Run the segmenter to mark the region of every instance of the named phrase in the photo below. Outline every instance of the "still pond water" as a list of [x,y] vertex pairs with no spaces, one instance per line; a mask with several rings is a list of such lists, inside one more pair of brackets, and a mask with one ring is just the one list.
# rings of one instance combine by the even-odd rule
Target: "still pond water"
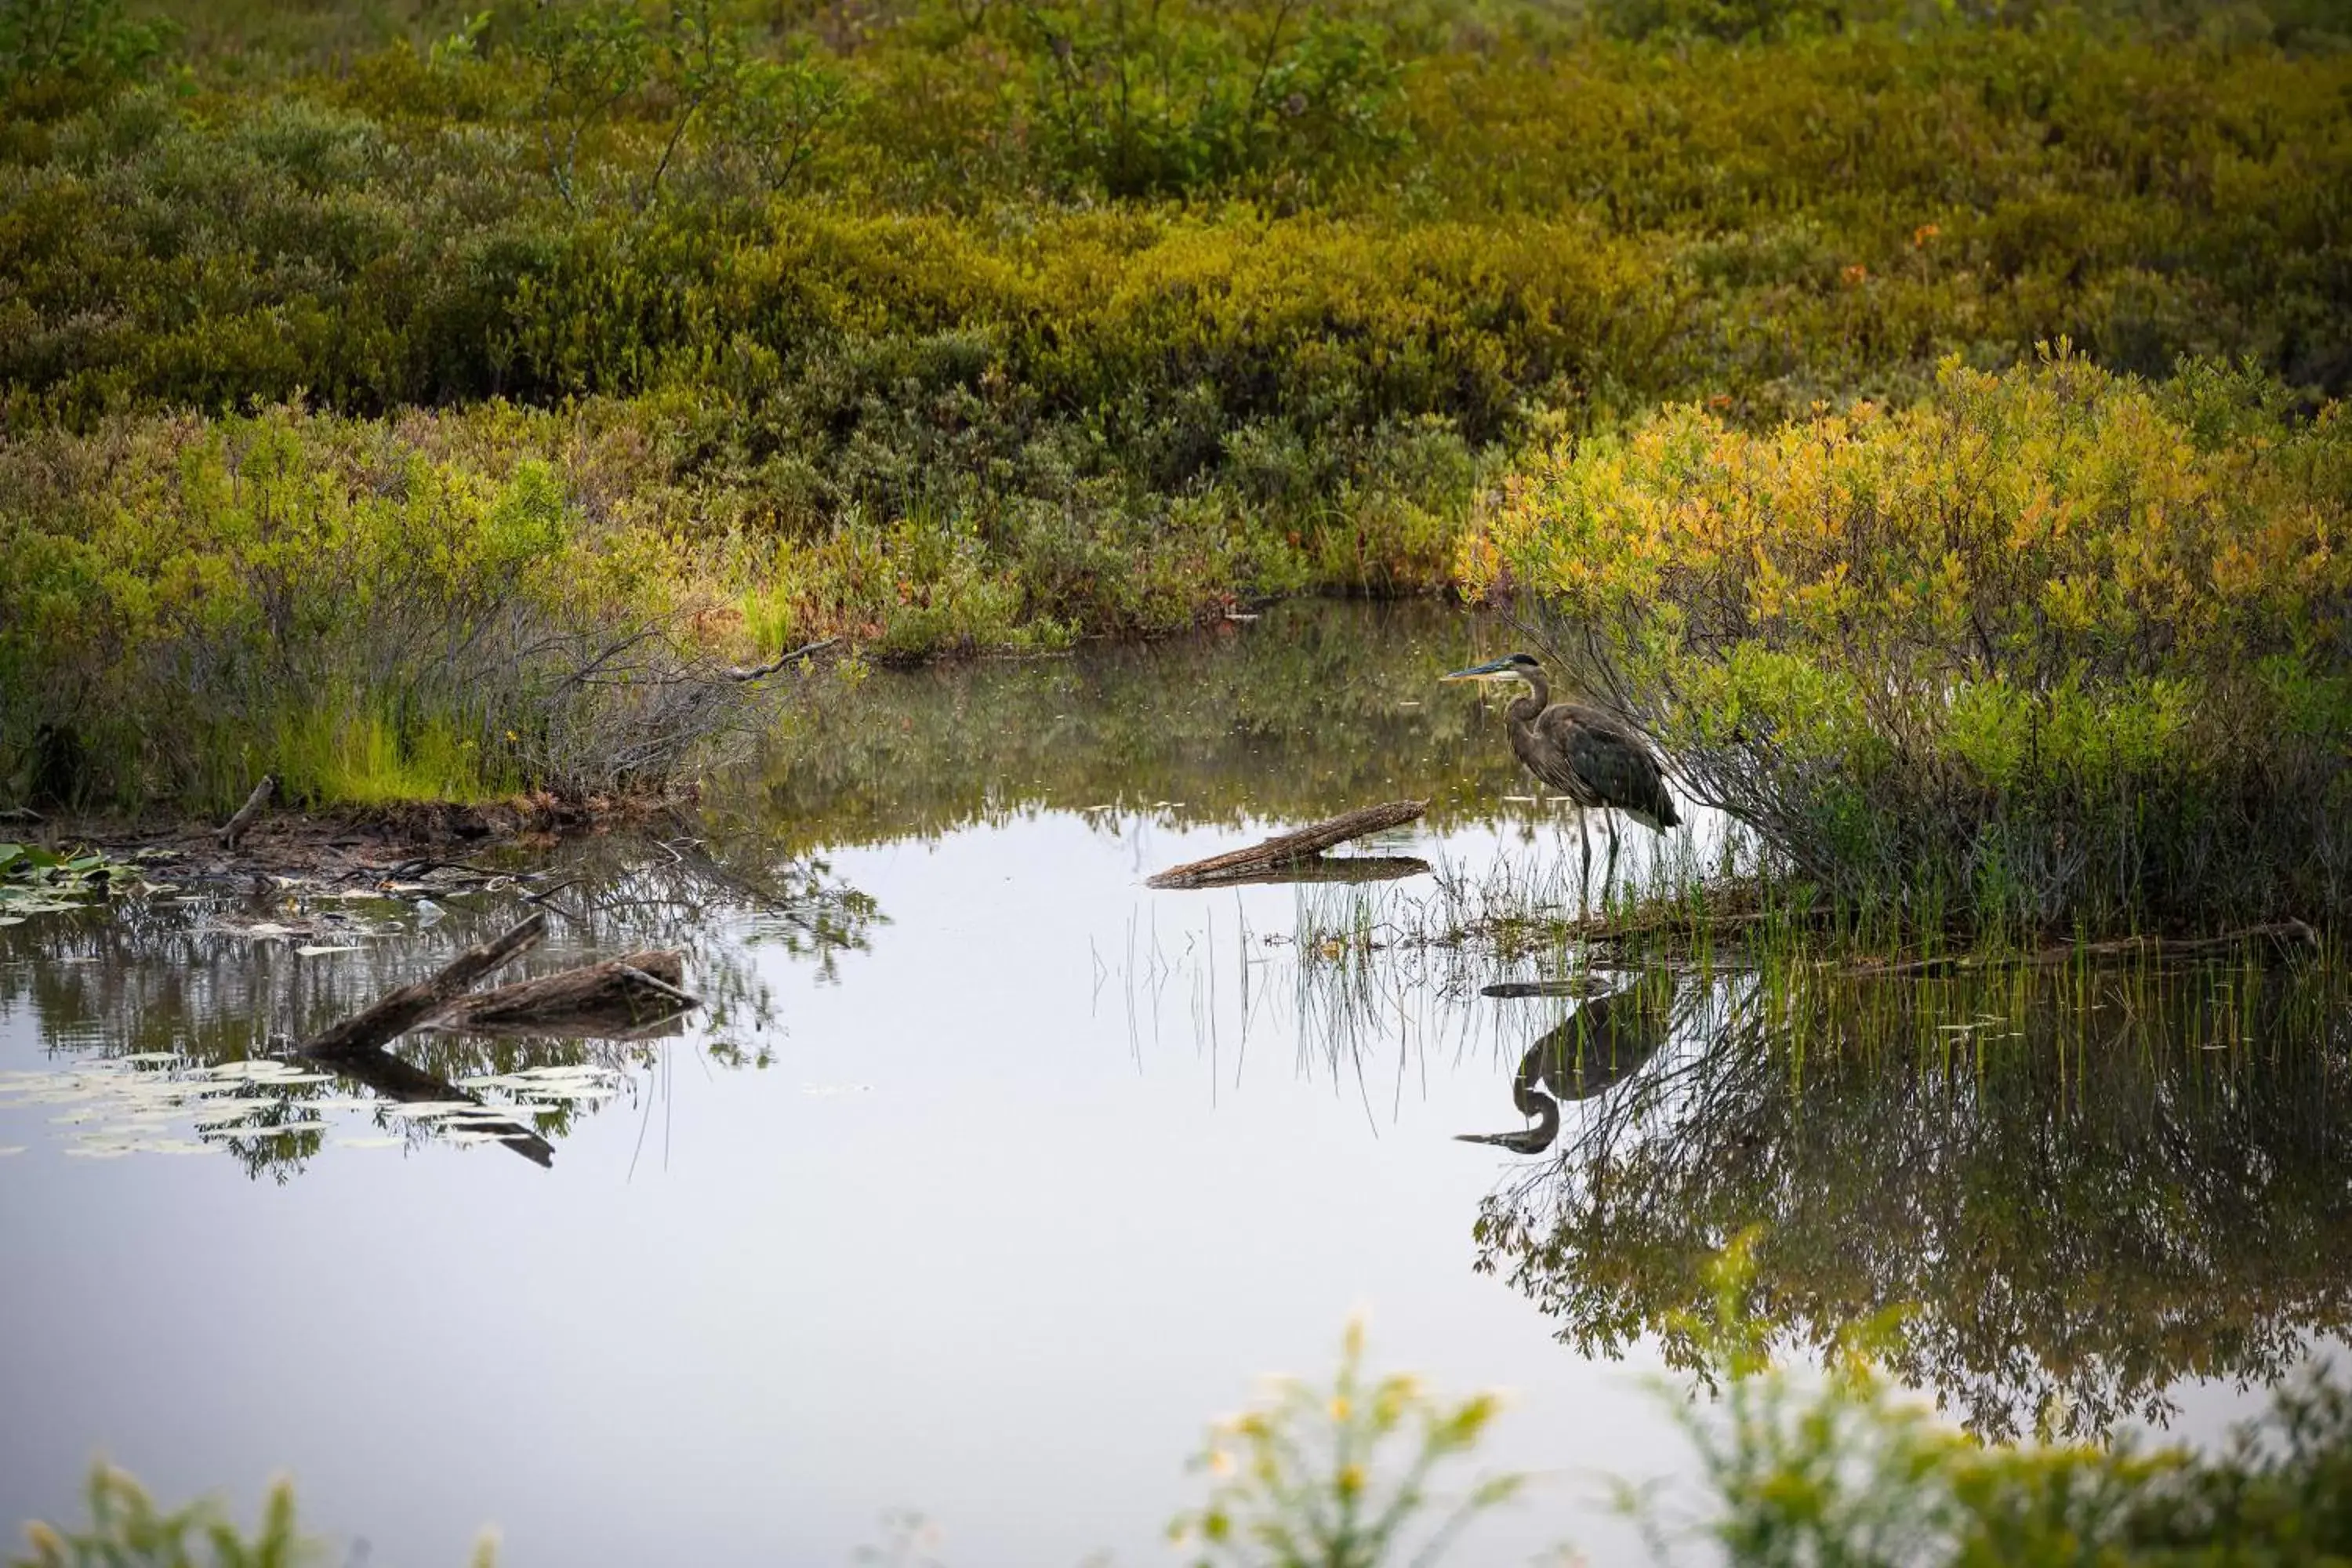
[[[1572,967],[1573,954],[1421,946],[1407,937],[1507,885],[1571,900],[1581,861],[1573,818],[1527,795],[1493,705],[1433,677],[1506,647],[1501,630],[1433,608],[1301,605],[1186,644],[827,683],[788,736],[667,847],[600,840],[510,862],[565,911],[530,969],[649,945],[682,946],[707,1008],[673,1034],[633,1041],[408,1039],[406,1061],[536,1131],[423,1105],[407,1087],[227,1066],[343,1014],[515,918],[514,894],[171,902],[29,919],[0,941],[0,1520],[70,1512],[87,1461],[101,1450],[173,1498],[294,1474],[310,1521],[388,1564],[458,1563],[482,1524],[500,1527],[507,1563],[840,1563],[883,1537],[886,1510],[921,1510],[955,1565],[1155,1561],[1207,1420],[1246,1401],[1257,1373],[1325,1373],[1349,1312],[1367,1311],[1375,1362],[1514,1396],[1485,1458],[1547,1476],[1533,1502],[1492,1520],[1462,1560],[1522,1562],[1565,1540],[1614,1562],[1633,1541],[1598,1504],[1606,1479],[1675,1476],[1685,1457],[1656,1382],[1685,1388],[1666,1316],[1700,1300],[1703,1259],[1754,1223],[1772,1322],[1795,1347],[1895,1302],[1916,1303],[1896,1356],[1904,1375],[1988,1436],[2153,1423],[2201,1441],[2342,1331],[2352,1292],[2352,1032],[2326,986],[2249,969],[1761,986],[1751,974],[1610,974],[1609,1070],[1567,1086],[1559,1137],[1539,1153],[1455,1140],[1528,1126],[1511,1099],[1513,1069],[1579,1003],[1481,994]],[[1427,820],[1360,849],[1429,861],[1425,874],[1365,885],[1151,891],[1150,873],[1339,809],[1404,796],[1431,800]],[[1652,852],[1629,827],[1626,870]]]

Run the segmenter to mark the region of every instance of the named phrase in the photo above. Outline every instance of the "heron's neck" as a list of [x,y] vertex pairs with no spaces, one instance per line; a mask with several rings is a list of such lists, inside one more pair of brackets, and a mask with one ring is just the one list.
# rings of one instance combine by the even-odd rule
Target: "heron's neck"
[[1520,677],[1528,688],[1527,691],[1511,702],[1507,710],[1507,719],[1517,724],[1530,724],[1549,707],[1549,688],[1544,677],[1539,672],[1523,672]]
[[1529,1152],[1543,1152],[1556,1141],[1560,1129],[1562,1115],[1560,1105],[1549,1096],[1536,1095],[1529,1098],[1538,1102],[1536,1108],[1538,1125],[1528,1136]]

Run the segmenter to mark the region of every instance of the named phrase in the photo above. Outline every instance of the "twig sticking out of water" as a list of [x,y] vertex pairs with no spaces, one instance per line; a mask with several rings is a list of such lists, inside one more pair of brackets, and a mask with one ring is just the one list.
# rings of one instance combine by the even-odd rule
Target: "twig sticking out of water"
[[275,776],[265,773],[244,803],[223,827],[220,834],[223,848],[234,849],[239,839],[259,816],[274,792],[276,785]]
[[740,683],[755,680],[782,669],[793,662],[827,649],[839,642],[839,637],[828,637],[806,644],[779,655],[775,659],[764,665],[733,668],[724,671],[729,679]]

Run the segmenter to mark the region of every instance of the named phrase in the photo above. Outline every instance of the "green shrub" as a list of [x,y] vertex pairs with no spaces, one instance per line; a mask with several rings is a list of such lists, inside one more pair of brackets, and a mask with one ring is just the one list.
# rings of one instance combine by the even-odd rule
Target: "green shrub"
[[1934,402],[1892,416],[1865,405],[1751,437],[1689,406],[1662,413],[1627,437],[1560,447],[1519,482],[1465,556],[1468,580],[1487,591],[1517,584],[1544,597],[1574,626],[1584,679],[1627,696],[1652,718],[1692,789],[1752,826],[1783,863],[1846,906],[2039,932],[2134,921],[2206,923],[2292,912],[2336,917],[2352,897],[2352,564],[2339,544],[2352,512],[2352,445],[2335,405],[2306,424],[2284,424],[2260,377],[2195,367],[2165,389],[2099,371],[2062,353],[2040,365],[1994,376],[1948,366]]
[[726,628],[709,616],[715,600],[671,575],[679,559],[653,532],[620,519],[592,525],[551,466],[528,455],[496,470],[456,454],[437,464],[395,431],[282,408],[229,420],[113,424],[85,440],[54,436],[17,442],[0,458],[0,545],[13,569],[0,584],[0,775],[11,791],[82,804],[159,797],[220,808],[268,771],[298,799],[351,801],[471,796],[523,786],[584,795],[656,784],[759,705],[717,668]]
[[[1861,393],[1895,408],[1928,395],[1942,358],[1997,369],[2063,333],[2108,365],[2158,375],[2182,353],[2253,356],[2302,400],[2352,384],[2352,261],[2336,192],[2352,184],[2351,58],[2298,22],[2195,26],[2168,12],[1686,4],[1570,22],[1508,6],[1444,15],[1410,4],[921,5],[853,17],[719,1],[570,0],[412,23],[361,7],[184,9],[172,69],[147,79],[170,35],[93,0],[13,0],[0,36],[69,41],[15,50],[0,140],[0,426],[17,440],[301,403],[317,421],[391,419],[499,399],[631,427],[680,574],[705,573],[773,638],[842,631],[901,656],[1174,629],[1262,594],[1438,588],[1473,495],[1498,467],[1557,434],[1610,432],[1666,400],[1704,401],[1731,425],[1759,430]],[[42,719],[58,768],[71,773],[68,737]],[[429,752],[404,710],[382,723]]]

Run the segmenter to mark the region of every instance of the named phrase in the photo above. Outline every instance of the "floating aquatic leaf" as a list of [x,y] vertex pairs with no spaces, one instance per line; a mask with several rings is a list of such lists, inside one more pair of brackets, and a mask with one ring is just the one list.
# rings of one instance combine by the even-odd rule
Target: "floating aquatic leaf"
[[20,1145],[0,1146],[0,1157],[4,1157],[21,1154],[26,1152],[26,1146]]
[[295,952],[299,956],[310,957],[333,953],[362,951],[360,946],[352,944],[337,945],[320,944],[310,944],[295,948]]
[[404,1147],[407,1141],[403,1137],[393,1135],[363,1135],[340,1138],[334,1141],[334,1147],[352,1149],[378,1149]]
[[242,1121],[257,1113],[273,1109],[287,1102],[277,1099],[258,1098],[200,1101],[194,1122],[197,1127],[222,1126]]
[[131,1151],[126,1147],[120,1145],[73,1144],[67,1147],[64,1152],[68,1156],[96,1159],[117,1158],[127,1155]]
[[173,1063],[184,1059],[177,1052],[141,1052],[121,1057],[115,1059],[124,1063],[137,1064]]
[[480,1110],[479,1102],[452,1100],[448,1101],[423,1101],[386,1105],[385,1109],[393,1114],[416,1120],[428,1120]]

